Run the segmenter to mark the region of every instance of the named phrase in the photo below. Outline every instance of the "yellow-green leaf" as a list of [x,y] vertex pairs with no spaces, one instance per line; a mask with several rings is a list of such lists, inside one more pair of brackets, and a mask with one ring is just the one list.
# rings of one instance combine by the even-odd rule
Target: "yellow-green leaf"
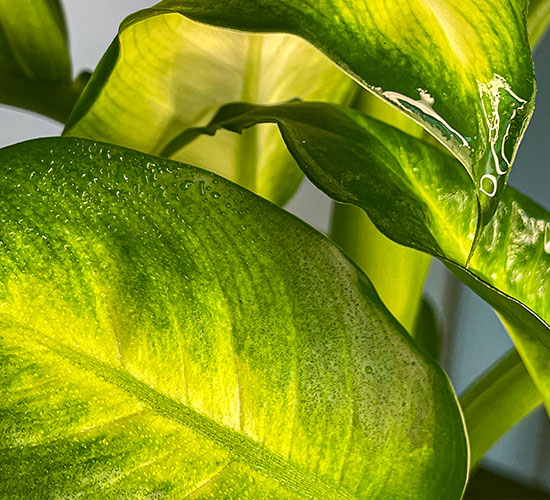
[[384,307],[367,278],[327,238],[267,201],[211,173],[190,166],[91,141],[59,138],[31,142],[0,150],[0,221],[0,498],[19,499],[70,498],[117,500],[123,498],[293,500],[409,499],[460,500],[467,475],[467,447],[462,418],[448,380],[436,363],[418,351],[411,339]]
[[[116,38],[93,75],[89,85],[68,122],[64,134],[101,140],[155,154],[161,153],[168,142],[188,127],[206,124],[221,104],[237,100],[261,103],[271,103],[298,97],[344,103],[351,98],[355,90],[355,84],[322,54],[298,37],[287,35],[260,35],[246,34],[212,27],[189,20],[180,14],[179,9],[160,6],[136,13],[124,21]],[[280,142],[276,127],[268,126],[245,133],[241,138],[228,133],[215,139],[205,138],[183,151],[174,151],[170,157],[214,171],[278,203],[284,203],[294,192],[303,176]]]

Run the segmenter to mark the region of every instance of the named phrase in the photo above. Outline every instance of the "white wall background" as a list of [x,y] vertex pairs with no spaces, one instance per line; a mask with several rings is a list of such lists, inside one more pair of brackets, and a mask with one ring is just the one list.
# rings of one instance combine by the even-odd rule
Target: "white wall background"
[[[486,304],[466,288],[460,285],[457,311],[458,321],[452,340],[454,356],[445,363],[457,391],[462,391],[473,379],[511,347],[511,343],[496,316]],[[535,114],[524,140],[511,176],[510,182],[550,210],[550,56],[550,39],[548,35],[535,54],[535,64],[539,89]],[[116,33],[120,21],[129,13],[154,4],[153,0],[94,0],[65,0],[65,9],[69,27],[72,57],[75,76],[83,69],[94,68]],[[550,425],[542,407],[532,414],[507,434],[491,451],[484,462],[492,467],[550,489]],[[23,112],[0,106],[0,147],[32,138],[60,134],[62,127],[55,122]],[[287,208],[321,230],[326,231],[329,225],[331,201],[306,181]],[[435,262],[428,281],[428,291],[441,309],[450,278],[444,267]]]

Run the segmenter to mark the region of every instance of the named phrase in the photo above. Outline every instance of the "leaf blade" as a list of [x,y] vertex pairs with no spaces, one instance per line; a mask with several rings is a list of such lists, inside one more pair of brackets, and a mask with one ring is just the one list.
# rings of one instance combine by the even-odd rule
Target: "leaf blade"
[[[324,56],[304,41],[289,35],[261,35],[238,33],[201,24],[183,17],[176,8],[157,6],[131,15],[121,24],[119,32],[92,77],[89,87],[77,104],[66,126],[64,134],[109,142],[158,155],[170,140],[186,128],[206,123],[219,106],[235,100],[247,100],[260,103],[277,102],[298,97],[348,103],[355,91],[355,84]],[[294,192],[302,178],[301,173],[280,143],[277,130],[270,128],[247,132],[241,139],[229,133],[216,139],[205,138],[188,148],[171,152],[171,158],[214,171],[280,204],[286,202]]]
[[2,150],[0,189],[12,193],[0,201],[3,222],[0,291],[2,298],[0,347],[2,399],[0,446],[0,490],[14,496],[35,496],[44,492],[79,493],[91,498],[119,498],[124,494],[164,493],[168,499],[191,495],[263,498],[385,498],[393,490],[402,496],[405,483],[412,498],[436,498],[443,490],[448,498],[461,498],[467,469],[467,452],[462,419],[447,379],[433,361],[418,353],[406,334],[379,301],[369,282],[326,238],[264,200],[208,172],[112,146],[67,138],[34,141]]

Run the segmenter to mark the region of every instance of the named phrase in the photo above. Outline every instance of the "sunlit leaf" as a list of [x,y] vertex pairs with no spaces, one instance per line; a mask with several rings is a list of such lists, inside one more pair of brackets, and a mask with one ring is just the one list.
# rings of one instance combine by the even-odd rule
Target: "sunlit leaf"
[[459,499],[466,479],[467,455],[462,418],[447,379],[437,364],[419,352],[406,333],[388,313],[365,276],[329,240],[271,203],[207,171],[112,146],[67,137],[29,142],[0,151],[0,216],[2,223],[0,251],[0,498],[123,498],[348,499]]
[[461,160],[473,178],[482,208],[484,219],[488,218],[496,207],[498,196],[507,177],[519,143],[532,112],[534,93],[534,75],[525,23],[527,0],[347,0],[234,0],[166,0],[158,4],[159,8],[177,9],[194,19],[222,26],[255,31],[282,31],[300,35],[322,50],[365,87],[410,115],[432,133]]
[[[110,142],[158,155],[170,140],[186,128],[207,123],[221,104],[238,100],[262,103],[272,103],[297,97],[346,103],[355,91],[356,85],[326,57],[298,37],[287,35],[254,35],[216,28],[192,21],[179,14],[177,9],[159,7],[141,11],[125,20],[118,35],[100,63],[66,127],[65,134]],[[248,132],[241,137],[226,133],[215,139],[205,138],[183,151],[173,151],[170,157],[214,171],[278,203],[284,203],[296,190],[302,175],[278,138],[276,127],[269,126]]]
[[481,235],[476,240],[476,230],[480,213],[471,180],[455,159],[436,148],[383,123],[348,108],[322,103],[296,103],[265,107],[239,103],[223,107],[208,128],[187,131],[177,141],[183,143],[202,133],[215,133],[216,129],[223,127],[236,131],[259,122],[277,122],[288,147],[308,177],[335,200],[362,207],[381,231],[396,242],[424,251],[443,260],[456,276],[491,304],[501,315],[546,403],[550,402],[550,213],[510,186],[503,191],[494,215]]

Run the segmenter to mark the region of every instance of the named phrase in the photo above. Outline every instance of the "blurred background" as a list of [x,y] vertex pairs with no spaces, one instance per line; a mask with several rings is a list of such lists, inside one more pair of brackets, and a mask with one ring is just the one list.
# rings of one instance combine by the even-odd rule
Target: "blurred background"
[[[444,330],[442,363],[459,394],[479,375],[510,348],[512,344],[500,322],[490,307],[468,289],[457,282],[438,261],[433,261],[425,290],[434,303]],[[520,149],[509,182],[548,209],[550,208],[550,37],[546,35],[534,54],[538,91],[535,113]],[[483,466],[550,492],[550,424],[544,408],[540,407],[507,433],[490,451],[482,462]],[[93,69],[117,32],[119,23],[130,13],[156,3],[151,0],[93,0],[64,0],[64,5],[69,31],[74,75],[85,69]],[[0,147],[37,137],[59,135],[63,129],[60,124],[32,114],[0,106]],[[325,233],[328,229],[332,205],[331,201],[306,180],[286,208]]]

